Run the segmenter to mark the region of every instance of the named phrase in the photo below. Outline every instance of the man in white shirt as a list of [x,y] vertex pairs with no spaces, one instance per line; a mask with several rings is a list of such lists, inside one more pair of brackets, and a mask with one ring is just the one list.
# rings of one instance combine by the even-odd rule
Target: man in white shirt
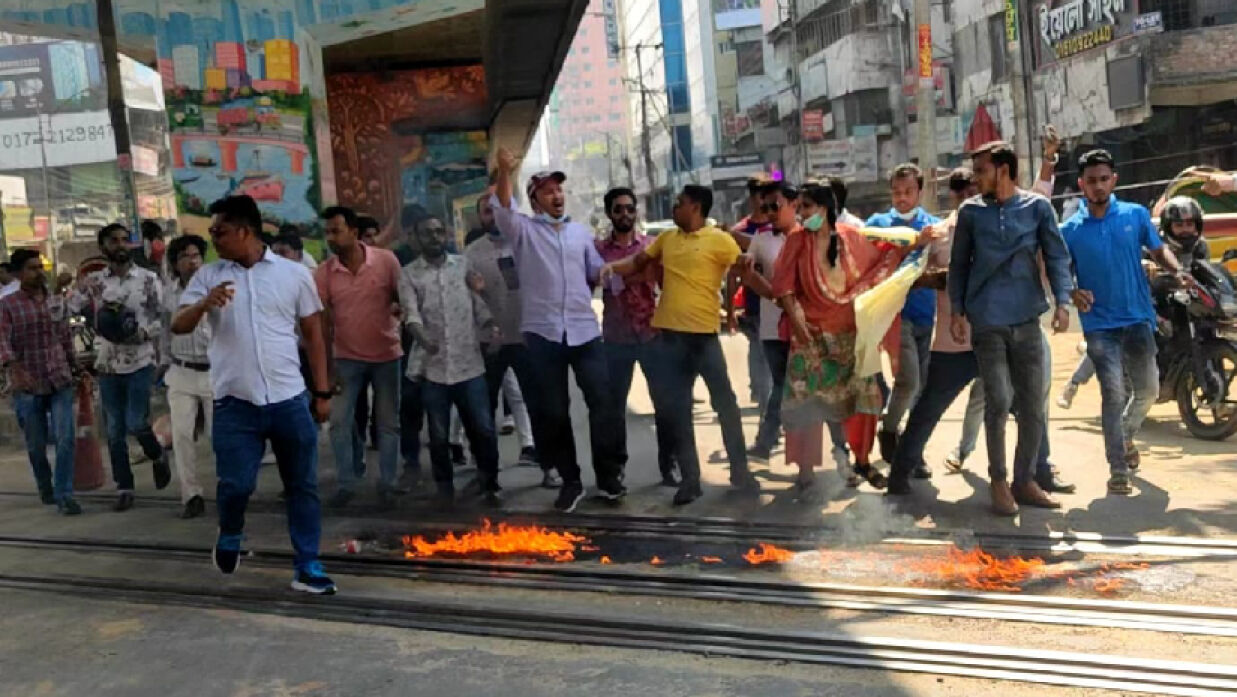
[[[211,433],[213,418],[213,397],[210,383],[208,350],[211,339],[210,323],[202,322],[190,334],[167,334],[168,343],[162,353],[167,371],[165,375],[172,431],[172,450],[180,485],[183,507],[181,519],[197,518],[205,513],[205,504],[196,472],[195,430],[199,411],[203,414],[206,433]],[[178,311],[183,293],[202,264],[207,248],[205,240],[198,235],[183,235],[172,240],[167,249],[167,260],[172,276],[165,293],[165,301],[170,317]]]
[[[238,569],[246,506],[254,487],[265,444],[269,440],[276,457],[286,496],[290,535],[295,552],[292,589],[317,594],[333,594],[337,589],[318,561],[321,519],[317,482],[317,425],[328,420],[331,401],[320,300],[309,270],[274,254],[260,241],[261,216],[252,197],[231,196],[212,203],[210,235],[221,259],[199,270],[181,296],[180,309],[171,322],[174,334],[189,334],[207,317],[213,334],[208,352],[215,407],[212,440],[216,456],[219,534],[212,556],[217,569],[228,575]],[[303,338],[314,384],[307,387],[299,366],[297,328]]]

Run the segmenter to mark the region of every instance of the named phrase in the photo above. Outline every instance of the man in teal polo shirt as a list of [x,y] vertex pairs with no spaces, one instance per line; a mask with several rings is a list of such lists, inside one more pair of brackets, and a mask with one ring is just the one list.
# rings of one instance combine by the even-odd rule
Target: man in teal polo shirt
[[[1072,294],[1081,319],[1088,352],[1099,378],[1102,402],[1102,424],[1106,454],[1110,467],[1109,493],[1120,495],[1131,494],[1130,471],[1138,467],[1140,458],[1133,440],[1158,392],[1157,350],[1154,336],[1155,316],[1150,291],[1141,263],[1144,249],[1164,268],[1179,275],[1182,271],[1174,255],[1161,243],[1146,207],[1121,201],[1112,194],[1118,179],[1112,155],[1102,149],[1085,153],[1079,160],[1079,184],[1087,203],[1062,225],[1061,231],[1072,258],[1077,290]],[[1134,394],[1127,395],[1123,376],[1128,376]]]
[[[934,289],[924,286],[910,290],[902,312],[900,360],[892,391],[889,395],[878,436],[878,442],[882,459],[892,464],[901,421],[914,404],[925,382],[928,368],[936,307],[936,295]],[[866,226],[886,228],[901,226],[918,231],[929,225],[938,224],[942,221],[919,206],[925,177],[919,167],[912,163],[904,163],[895,168],[890,176],[891,210],[874,215],[867,220]],[[914,470],[916,478],[927,478],[931,476],[930,468],[921,461]]]

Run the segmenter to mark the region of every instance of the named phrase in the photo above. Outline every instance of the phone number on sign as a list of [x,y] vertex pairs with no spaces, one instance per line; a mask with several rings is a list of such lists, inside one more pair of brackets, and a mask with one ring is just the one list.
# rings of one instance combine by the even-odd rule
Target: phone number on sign
[[113,138],[112,129],[110,124],[94,126],[80,126],[71,128],[53,129],[48,130],[41,134],[39,130],[33,130],[10,133],[0,134],[0,146],[6,149],[18,148],[43,144],[52,145],[68,143],[76,143],[93,142]]

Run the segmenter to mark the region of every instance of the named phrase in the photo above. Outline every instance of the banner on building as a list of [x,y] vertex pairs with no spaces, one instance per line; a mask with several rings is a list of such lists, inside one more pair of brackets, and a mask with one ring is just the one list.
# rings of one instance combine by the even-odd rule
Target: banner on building
[[1035,57],[1037,66],[1042,66],[1101,47],[1136,32],[1136,21],[1139,16],[1137,0],[1045,0],[1036,5],[1034,12]]
[[17,118],[0,119],[0,161],[6,169],[29,169],[111,161],[116,158],[115,141],[109,114],[104,110]]
[[757,27],[762,25],[761,4],[760,0],[713,0],[713,6],[715,26],[716,30],[727,30],[748,27]]
[[616,12],[616,0],[603,0],[602,6],[607,50],[607,55],[610,60],[618,60],[620,49],[619,33]]
[[931,30],[931,24],[925,23],[918,26],[918,57],[919,75],[921,82],[925,82],[930,83],[933,77],[933,54]]
[[810,143],[818,142],[824,139],[825,130],[824,127],[824,114],[823,110],[804,110],[802,113],[802,136],[804,140]]
[[734,190],[745,189],[747,180],[752,175],[762,171],[764,167],[763,158],[760,153],[750,153],[746,154],[720,155],[710,157],[710,172],[714,188],[721,190]]
[[826,140],[816,143],[808,144],[807,149],[807,155],[809,170],[812,175],[848,178],[853,174],[853,164],[851,156],[851,144],[849,139],[839,139],[837,140]]
[[35,115],[52,111],[57,106],[47,44],[19,44],[0,47],[0,118]]
[[1018,29],[1019,25],[1017,0],[1006,0],[1005,5],[1005,12],[1006,34],[1007,43],[1012,44],[1018,41],[1019,35]]

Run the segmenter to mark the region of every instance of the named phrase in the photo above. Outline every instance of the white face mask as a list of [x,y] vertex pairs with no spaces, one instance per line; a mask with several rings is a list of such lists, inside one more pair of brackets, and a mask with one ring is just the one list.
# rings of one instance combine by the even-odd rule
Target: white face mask
[[899,212],[895,210],[895,212],[899,218],[900,218],[904,221],[908,222],[914,219],[917,213],[917,209],[913,209],[906,213]]
[[570,221],[570,216],[566,214],[559,218],[555,218],[544,212],[538,212],[535,219],[552,224],[563,224]]

